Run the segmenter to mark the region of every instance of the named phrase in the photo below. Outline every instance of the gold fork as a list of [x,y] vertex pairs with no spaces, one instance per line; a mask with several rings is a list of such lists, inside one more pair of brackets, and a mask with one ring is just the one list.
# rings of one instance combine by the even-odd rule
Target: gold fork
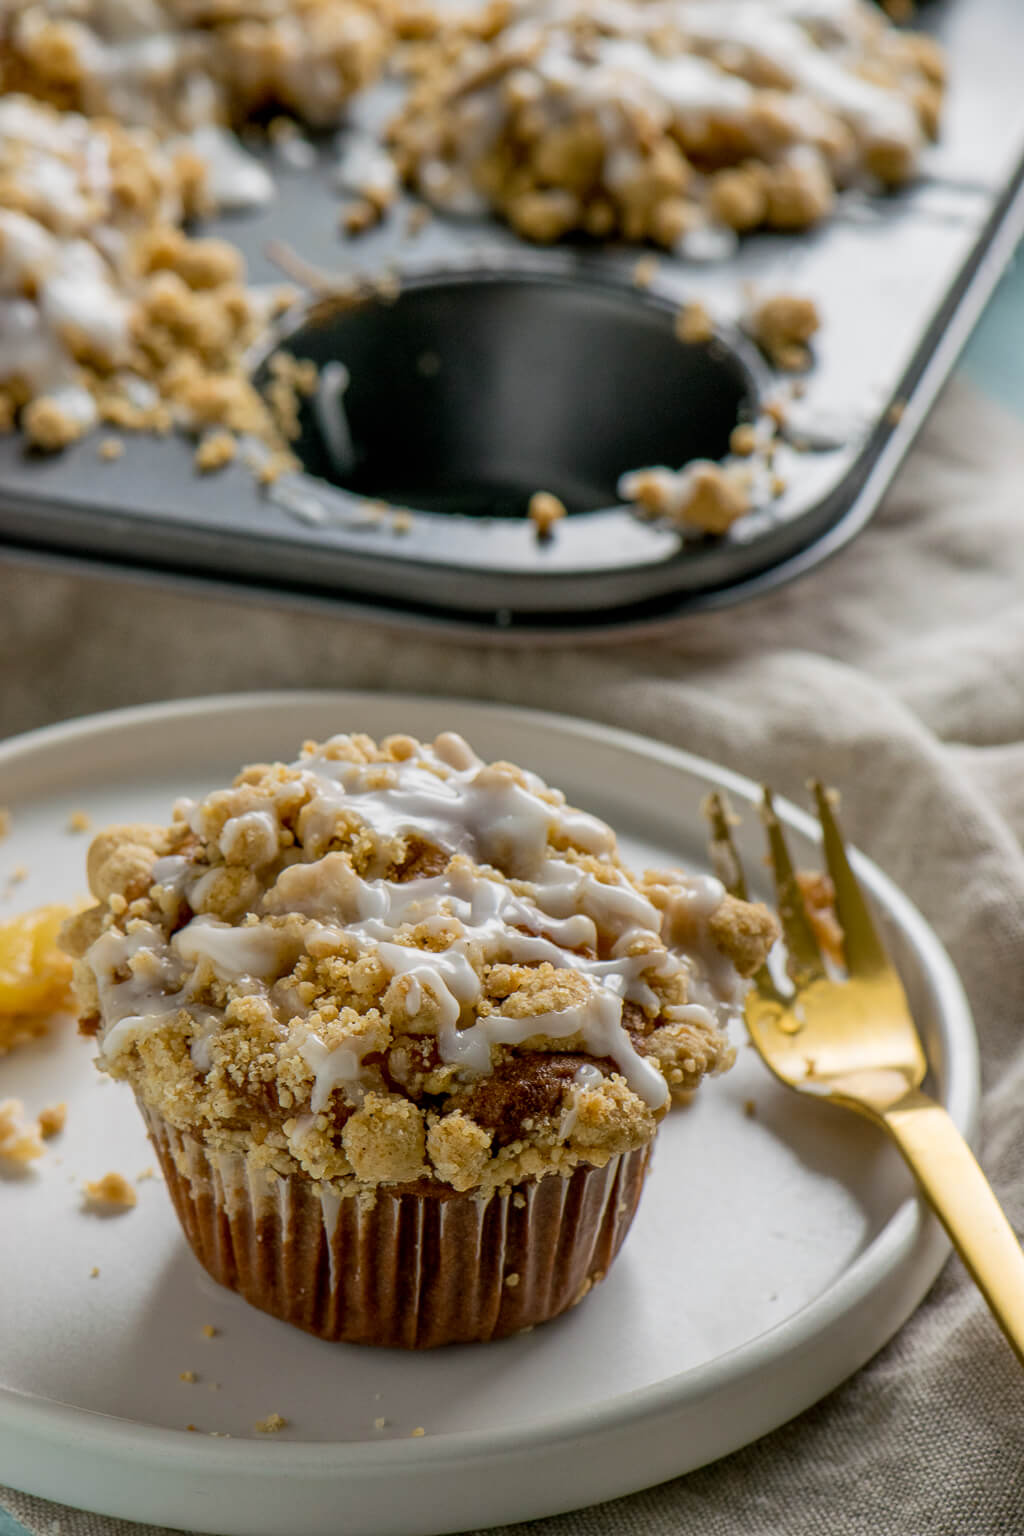
[[[981,1168],[944,1108],[920,1090],[928,1065],[900,979],[887,955],[845,851],[828,792],[813,781],[827,870],[834,887],[834,909],[842,932],[845,978],[827,968],[768,788],[764,792],[762,812],[786,950],[789,985],[778,983],[766,963],[756,974],[744,1008],[751,1041],[772,1073],[787,1086],[859,1112],[891,1135],[1019,1359],[1024,1365],[1024,1254]],[[747,884],[730,829],[730,814],[722,797],[714,792],[707,803],[714,868],[732,894],[747,899]]]

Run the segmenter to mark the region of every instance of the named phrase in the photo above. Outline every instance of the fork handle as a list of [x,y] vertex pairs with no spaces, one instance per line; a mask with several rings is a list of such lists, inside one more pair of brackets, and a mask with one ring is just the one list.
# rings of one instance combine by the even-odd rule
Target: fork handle
[[880,1117],[918,1181],[1022,1365],[1024,1361],[1024,1253],[986,1177],[946,1110],[920,1091],[912,1091]]

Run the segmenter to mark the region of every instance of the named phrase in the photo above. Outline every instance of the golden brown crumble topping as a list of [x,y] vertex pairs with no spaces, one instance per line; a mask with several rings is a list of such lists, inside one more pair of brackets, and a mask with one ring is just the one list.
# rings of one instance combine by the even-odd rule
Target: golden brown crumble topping
[[411,57],[415,86],[390,132],[401,175],[427,200],[453,212],[494,208],[526,239],[547,243],[573,232],[651,241],[685,255],[703,250],[709,230],[733,235],[757,228],[805,229],[831,214],[837,189],[864,178],[895,186],[915,174],[923,144],[937,133],[943,86],[942,53],[929,38],[895,30],[868,0],[835,0],[835,4],[757,8],[731,1],[655,0],[596,6],[576,0],[531,0],[478,14],[455,11]]
[[86,871],[97,903],[65,926],[84,1030],[99,1034],[101,1066],[128,1081],[149,1109],[214,1148],[245,1152],[256,1166],[284,1175],[299,1171],[342,1195],[438,1180],[457,1190],[488,1190],[607,1159],[649,1142],[671,1092],[685,1093],[733,1059],[722,1025],[739,1003],[739,977],[759,965],[775,934],[768,909],[735,902],[713,881],[671,870],[633,876],[622,866],[611,830],[515,764],[482,762],[460,738],[444,734],[430,747],[407,737],[340,736],[306,746],[296,764],[257,764],[197,803],[180,801],[170,825],[111,828],[92,841]]
[[215,472],[232,463],[236,457],[238,448],[237,440],[231,433],[221,430],[207,434],[202,438],[195,454],[194,460],[197,470],[203,473]]
[[[197,4],[194,0],[150,0],[127,32],[117,9],[97,0],[77,0],[66,16],[47,14],[54,9],[29,0],[7,0],[0,18],[0,90],[27,91],[62,108],[143,124],[166,133],[191,129],[197,120],[240,122],[275,105],[309,123],[331,125],[353,92],[377,74],[388,38],[387,5],[364,4],[359,0],[232,0],[228,3]],[[156,33],[163,46],[140,52],[138,37]]]

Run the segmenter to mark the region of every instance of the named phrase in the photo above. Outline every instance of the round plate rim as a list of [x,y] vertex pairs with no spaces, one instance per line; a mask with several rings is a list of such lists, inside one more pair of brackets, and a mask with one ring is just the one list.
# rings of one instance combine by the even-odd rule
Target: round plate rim
[[[184,1463],[206,1475],[251,1473],[271,1449],[274,1475],[299,1472],[318,1481],[343,1475],[357,1481],[402,1468],[439,1469],[498,1456],[516,1457],[535,1448],[637,1426],[755,1374],[807,1344],[832,1321],[864,1300],[912,1251],[930,1217],[918,1198],[910,1196],[901,1204],[876,1238],[833,1284],[796,1313],[753,1340],[658,1383],[613,1396],[569,1418],[536,1421],[508,1429],[485,1429],[381,1443],[284,1442],[271,1446],[251,1440],[214,1440],[45,1400],[33,1400],[0,1384],[0,1433],[30,1434],[83,1452],[157,1456],[166,1468]],[[24,757],[81,739],[201,716],[337,706],[433,707],[503,722],[512,719],[546,732],[593,741],[714,781],[742,801],[756,801],[760,792],[754,782],[705,758],[628,730],[550,712],[451,696],[327,689],[259,691],[212,695],[127,707],[83,716],[16,735],[0,743],[0,771]],[[955,968],[935,932],[900,889],[865,856],[854,853],[856,869],[905,933],[940,985],[945,1032],[950,1045],[947,1109],[968,1139],[976,1133],[980,1104],[978,1052],[969,1006]],[[813,818],[786,800],[775,800],[782,821],[814,839],[817,831]],[[940,1236],[928,1249],[929,1285],[948,1255],[949,1243]]]

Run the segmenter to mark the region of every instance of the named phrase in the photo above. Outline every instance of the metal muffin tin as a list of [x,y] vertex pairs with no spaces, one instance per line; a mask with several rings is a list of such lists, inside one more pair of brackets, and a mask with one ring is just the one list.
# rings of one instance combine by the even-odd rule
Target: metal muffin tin
[[[307,469],[266,494],[241,463],[213,476],[197,476],[187,440],[128,437],[124,459],[104,464],[89,440],[51,460],[29,457],[13,437],[0,442],[0,535],[10,552],[88,560],[130,572],[224,583],[417,623],[532,637],[614,635],[738,600],[809,569],[850,539],[867,522],[1024,228],[1024,99],[1015,70],[1024,52],[1024,8],[1015,0],[937,0],[924,19],[950,51],[951,85],[944,132],[916,185],[889,198],[846,197],[829,225],[804,237],[753,236],[726,262],[698,266],[660,257],[653,283],[641,291],[632,280],[640,250],[627,247],[531,249],[495,223],[435,220],[409,238],[403,208],[360,240],[342,241],[330,150],[308,171],[273,165],[279,195],[258,215],[211,224],[243,247],[255,281],[279,277],[266,254],[271,241],[286,241],[306,261],[335,272],[398,273],[400,289],[353,306],[323,301],[283,321],[255,363],[282,340],[297,355],[346,365],[345,413],[308,408],[298,448]],[[775,464],[788,489],[719,539],[688,539],[615,505],[615,481],[626,469],[724,453],[732,425],[779,395],[788,400],[788,427]],[[824,322],[803,397],[795,400],[744,338],[737,323],[749,283],[762,291],[795,290],[816,298]],[[532,489],[552,490],[577,510],[542,544],[521,512]],[[672,335],[673,312],[690,299],[703,301],[716,319],[716,337],[706,346],[683,346]],[[394,109],[394,91],[386,85],[364,96],[353,113],[357,125],[374,125]],[[413,509],[412,518],[378,515],[366,496]]]

